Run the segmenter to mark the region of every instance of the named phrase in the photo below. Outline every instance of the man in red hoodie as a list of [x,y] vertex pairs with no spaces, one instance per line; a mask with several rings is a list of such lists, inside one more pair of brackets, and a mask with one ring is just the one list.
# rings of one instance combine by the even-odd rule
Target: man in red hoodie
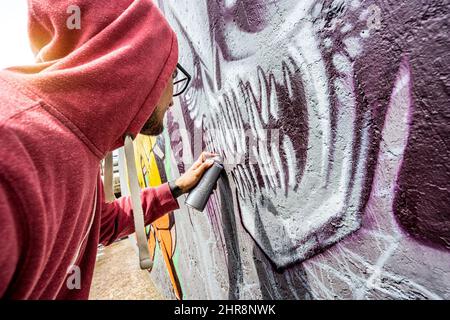
[[[36,55],[36,64],[0,71],[0,297],[16,299],[88,299],[98,244],[108,245],[118,238],[134,232],[133,211],[130,198],[125,197],[106,203],[100,173],[100,162],[107,153],[123,145],[126,135],[136,136],[141,131],[148,134],[157,134],[161,132],[163,116],[172,103],[173,75],[178,60],[178,48],[176,36],[157,7],[149,0],[117,0],[109,2],[82,0],[29,0],[29,32],[32,48]],[[158,187],[144,189],[140,195],[146,224],[179,207],[170,187],[166,183]],[[211,164],[203,153],[189,171],[175,182],[175,187],[185,192],[191,189]],[[80,286],[67,286],[68,271],[75,265],[80,271]],[[79,8],[80,18],[79,28],[69,28],[67,21],[71,13],[69,6]]]

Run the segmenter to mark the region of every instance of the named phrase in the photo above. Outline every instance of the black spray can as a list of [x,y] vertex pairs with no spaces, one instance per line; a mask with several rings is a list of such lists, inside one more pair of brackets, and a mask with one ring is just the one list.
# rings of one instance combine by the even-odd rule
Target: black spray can
[[212,166],[204,173],[202,177],[198,183],[190,192],[186,199],[185,204],[190,207],[201,212],[203,211],[207,203],[209,198],[216,186],[216,184],[224,167],[222,158],[220,156],[212,158],[214,162]]

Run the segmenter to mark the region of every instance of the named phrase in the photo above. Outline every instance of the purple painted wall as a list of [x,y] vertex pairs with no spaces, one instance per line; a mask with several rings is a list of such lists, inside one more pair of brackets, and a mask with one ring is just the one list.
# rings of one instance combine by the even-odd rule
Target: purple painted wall
[[[184,298],[284,298],[301,299],[450,298],[450,150],[449,65],[450,45],[448,39],[449,1],[329,1],[197,0],[194,5],[191,1],[161,1],[159,5],[179,34],[180,62],[193,76],[192,85],[166,119],[174,163],[179,175],[204,148],[225,156],[227,171],[203,215],[183,207],[176,215],[178,268]],[[156,267],[154,277],[168,296],[173,296],[166,274]]]

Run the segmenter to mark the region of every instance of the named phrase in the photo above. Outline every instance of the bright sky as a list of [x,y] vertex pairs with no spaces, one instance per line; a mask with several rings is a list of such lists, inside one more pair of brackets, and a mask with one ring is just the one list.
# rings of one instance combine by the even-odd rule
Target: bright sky
[[28,40],[27,25],[27,0],[0,0],[0,69],[10,66],[28,64],[33,63],[34,59]]

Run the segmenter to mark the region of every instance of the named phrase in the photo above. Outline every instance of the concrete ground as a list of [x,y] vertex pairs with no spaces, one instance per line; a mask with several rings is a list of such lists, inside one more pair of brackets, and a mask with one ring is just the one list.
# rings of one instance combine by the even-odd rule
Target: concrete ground
[[128,239],[125,239],[112,244],[101,251],[96,263],[89,299],[94,300],[110,299],[115,300],[132,300],[136,299],[143,300],[151,300],[164,299],[155,286],[149,276],[148,272],[139,268],[137,255]]

